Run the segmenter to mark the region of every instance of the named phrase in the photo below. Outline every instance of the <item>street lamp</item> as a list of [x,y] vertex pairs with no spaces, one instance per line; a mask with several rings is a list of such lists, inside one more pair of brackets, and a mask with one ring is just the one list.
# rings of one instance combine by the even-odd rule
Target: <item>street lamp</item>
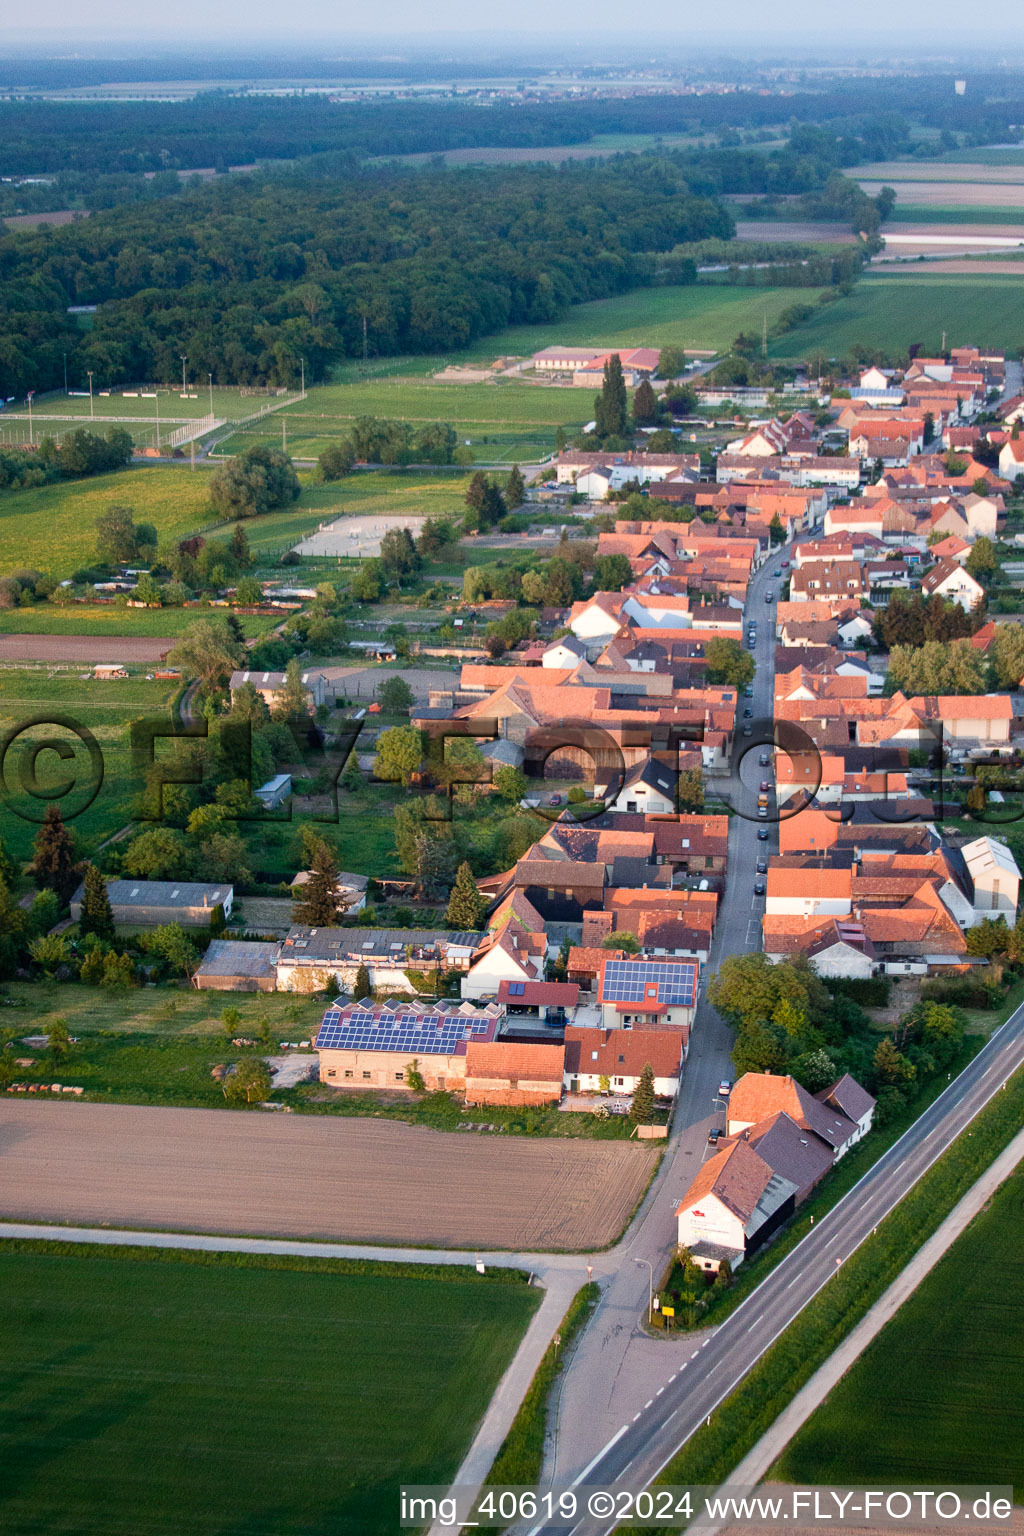
[[649,1327],[652,1323],[653,1317],[653,1267],[651,1262],[645,1259],[639,1258],[634,1258],[634,1262],[639,1265],[644,1265],[648,1268],[649,1274],[649,1297],[648,1320]]
[[88,370],[90,406],[90,419],[93,419],[94,415],[93,384],[93,370]]
[[27,395],[27,400],[29,420],[29,447],[34,446],[34,436],[32,422],[32,402],[35,391],[30,391]]
[[186,390],[186,369],[187,355],[180,355],[182,363],[182,396],[184,397]]
[[213,417],[213,404],[212,381],[212,372],[208,373],[209,391],[210,417]]

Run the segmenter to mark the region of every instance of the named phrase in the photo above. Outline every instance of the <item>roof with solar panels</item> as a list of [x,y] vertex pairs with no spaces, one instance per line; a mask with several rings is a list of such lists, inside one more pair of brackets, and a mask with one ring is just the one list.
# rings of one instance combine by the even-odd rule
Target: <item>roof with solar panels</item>
[[600,1000],[607,1003],[652,1003],[667,1006],[692,1007],[696,1004],[699,967],[696,961],[608,959],[604,965],[599,996]]
[[492,1003],[479,1007],[430,1001],[393,999],[383,1003],[355,1002],[334,1004],[325,1012],[315,1042],[316,1049],[354,1049],[402,1052],[415,1051],[424,1055],[464,1055],[467,1041],[492,1042],[506,1010]]

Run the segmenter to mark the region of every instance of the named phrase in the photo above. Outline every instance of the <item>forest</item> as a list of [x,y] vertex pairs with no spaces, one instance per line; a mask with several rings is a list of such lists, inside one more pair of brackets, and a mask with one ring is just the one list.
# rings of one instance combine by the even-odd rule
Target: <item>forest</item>
[[[103,384],[173,377],[183,350],[195,374],[212,373],[216,382],[293,384],[303,357],[308,381],[319,379],[338,359],[362,353],[364,327],[372,355],[455,350],[510,324],[552,321],[573,303],[610,296],[653,280],[656,254],[685,242],[732,235],[733,221],[721,202],[693,194],[680,164],[653,156],[605,162],[487,168],[472,172],[394,167],[338,177],[292,171],[217,179],[175,198],[172,218],[165,203],[136,204],[104,212],[63,228],[6,235],[0,244],[0,393],[8,396],[60,386],[65,352],[72,379],[92,368]],[[99,305],[90,330],[81,330],[65,312],[72,305]]]

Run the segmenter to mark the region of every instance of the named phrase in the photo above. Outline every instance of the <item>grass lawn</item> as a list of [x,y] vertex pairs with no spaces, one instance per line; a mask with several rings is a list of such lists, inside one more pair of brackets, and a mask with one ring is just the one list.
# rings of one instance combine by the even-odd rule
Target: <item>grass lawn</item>
[[269,513],[244,523],[251,549],[264,562],[271,561],[324,523],[342,516],[375,516],[407,513],[460,519],[465,510],[464,498],[470,472],[455,470],[425,471],[397,468],[357,472],[339,481],[321,485],[308,485],[308,476],[303,476],[303,493],[293,509]]
[[274,1261],[274,1267],[196,1255],[184,1258],[89,1248],[70,1253],[38,1244],[0,1247],[0,1286],[6,1299],[0,1318],[0,1517],[6,1536],[69,1536],[84,1532],[123,1536],[189,1531],[201,1536],[243,1531],[248,1536],[372,1535],[396,1530],[400,1483],[446,1483],[453,1474],[540,1297],[525,1286],[462,1274],[345,1273],[327,1263]]
[[478,384],[447,383],[433,379],[419,360],[409,371],[386,378],[348,378],[310,390],[308,398],[234,435],[221,444],[218,451],[232,453],[256,440],[280,447],[282,439],[282,420],[286,420],[288,451],[301,458],[317,457],[325,443],[347,433],[356,417],[366,415],[405,420],[416,425],[437,421],[451,422],[456,428],[460,442],[470,444],[478,461],[524,462],[552,452],[557,426],[577,432],[592,414],[592,393],[505,380]]
[[905,274],[894,277],[870,276],[861,280],[849,297],[828,305],[809,321],[769,343],[769,355],[781,358],[843,357],[851,347],[862,344],[891,353],[905,352],[912,343],[920,343],[926,354],[938,350],[944,329],[950,346],[972,343],[1018,349],[1024,329],[1024,286],[1014,276],[955,276],[925,275],[915,279]]
[[4,570],[27,566],[63,579],[95,558],[95,519],[114,503],[132,507],[137,521],[153,523],[160,538],[182,536],[209,522],[207,473],[158,465],[150,467],[134,468],[72,482],[5,493],[0,498],[0,540]]
[[[79,425],[88,425],[92,410],[95,430],[101,430],[113,418],[131,418],[156,424],[158,410],[160,424],[201,419],[210,414],[211,398],[204,375],[203,388],[189,385],[189,397],[182,399],[180,387],[160,390],[158,400],[143,397],[138,390],[152,390],[152,385],[136,385],[134,396],[123,392],[133,386],[119,387],[108,395],[101,394],[96,386],[91,406],[87,395],[65,396],[61,390],[37,396],[33,403],[33,421],[43,421],[47,416],[84,418]],[[213,413],[215,417],[234,421],[246,417],[276,401],[276,397],[242,395],[239,389],[214,386],[212,393]],[[9,409],[24,411],[24,402],[17,403]]]
[[1024,1173],[1019,1168],[879,1335],[791,1443],[771,1474],[793,1482],[919,1486],[1014,1483],[1018,1501],[1024,1494],[1024,1402],[1019,1387],[1024,1361],[1024,1314],[1020,1306],[1020,1233],[1024,1212]]

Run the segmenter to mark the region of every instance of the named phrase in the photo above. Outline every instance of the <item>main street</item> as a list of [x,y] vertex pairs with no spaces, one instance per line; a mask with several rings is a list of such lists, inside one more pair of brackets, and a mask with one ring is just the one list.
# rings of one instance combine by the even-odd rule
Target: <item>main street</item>
[[[702,995],[664,1159],[644,1203],[616,1253],[620,1263],[604,1285],[598,1307],[563,1376],[545,1480],[571,1481],[615,1432],[670,1380],[693,1350],[692,1335],[673,1340],[649,1338],[640,1326],[648,1305],[650,1283],[657,1283],[676,1239],[675,1209],[708,1151],[707,1136],[710,1127],[724,1125],[724,1104],[715,1097],[720,1080],[733,1077],[730,1055],[734,1033]],[[747,813],[730,817],[728,870],[707,971],[714,972],[726,956],[759,949],[764,900],[754,896],[756,861],[777,850],[775,823],[768,821],[770,840],[760,842],[755,818],[757,781],[771,772],[758,764],[760,738],[770,736],[774,695],[775,604],[764,601],[768,591],[778,594],[782,581],[773,574],[790,554],[789,546],[770,555],[749,584],[744,620],[757,620],[755,696],[738,700],[734,761],[750,746],[741,770],[721,782],[721,792]],[[745,722],[756,727],[750,738],[741,734]],[[752,723],[742,719],[746,707],[752,708]]]

